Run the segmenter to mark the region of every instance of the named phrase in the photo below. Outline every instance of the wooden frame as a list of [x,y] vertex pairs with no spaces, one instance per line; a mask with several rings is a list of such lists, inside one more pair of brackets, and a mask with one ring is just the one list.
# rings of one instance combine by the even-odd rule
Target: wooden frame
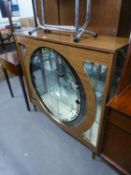
[[[96,39],[90,38],[85,38],[79,43],[73,43],[71,37],[67,35],[57,34],[44,34],[40,32],[42,31],[37,32],[31,36],[28,35],[28,31],[27,31],[16,34],[16,39],[19,52],[21,54],[19,43],[26,47],[26,53],[25,57],[21,57],[21,63],[23,68],[24,74],[26,80],[29,93],[31,102],[39,108],[51,118],[58,126],[62,128],[71,135],[79,140],[84,144],[90,148],[93,152],[97,153],[99,147],[98,143],[101,131],[102,125],[105,109],[105,105],[108,99],[111,83],[113,71],[115,66],[117,51],[127,45],[128,41],[127,39],[121,38],[115,39],[111,37],[104,37],[100,36]],[[52,116],[44,106],[37,94],[32,83],[30,72],[30,60],[33,52],[40,47],[47,47],[51,48],[55,50],[64,56],[77,73],[80,78],[82,83],[84,87],[87,98],[88,111],[84,120],[78,125],[73,126],[69,126],[55,120]],[[102,110],[100,120],[100,124],[98,134],[97,145],[92,145],[89,141],[84,138],[83,133],[89,129],[92,125],[94,121],[96,112],[96,101],[92,87],[91,87],[89,78],[84,71],[83,64],[86,61],[90,61],[101,64],[106,65],[107,69],[107,75],[105,83],[103,100],[102,105]]]

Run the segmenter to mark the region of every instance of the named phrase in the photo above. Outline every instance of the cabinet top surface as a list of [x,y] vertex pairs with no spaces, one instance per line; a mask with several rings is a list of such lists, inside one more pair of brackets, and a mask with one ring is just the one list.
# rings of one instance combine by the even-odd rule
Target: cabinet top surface
[[117,50],[127,45],[128,43],[128,38],[124,38],[116,37],[118,38],[107,36],[99,36],[99,34],[97,38],[95,38],[93,37],[88,35],[84,35],[78,43],[73,42],[73,36],[72,34],[58,33],[53,33],[55,32],[49,33],[45,33],[41,30],[35,32],[30,36],[28,32],[32,30],[33,29],[22,29],[18,31],[15,34],[18,42],[21,42],[22,40],[21,36],[22,37],[24,37],[37,40],[52,42],[60,44],[68,45],[81,48],[85,48],[93,50],[96,50],[104,52],[113,53]]
[[130,85],[123,94],[122,94],[118,96],[114,96],[110,101],[108,104],[109,107],[120,112],[125,114],[126,115],[130,116],[131,118],[131,85]]

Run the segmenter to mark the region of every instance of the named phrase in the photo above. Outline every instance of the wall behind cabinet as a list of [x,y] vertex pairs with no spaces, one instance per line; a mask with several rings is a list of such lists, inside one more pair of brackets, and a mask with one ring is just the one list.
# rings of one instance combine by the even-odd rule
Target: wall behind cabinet
[[[129,37],[129,32],[131,28],[131,0],[92,0],[92,7],[91,20],[88,28],[100,34],[105,35],[117,36],[117,35],[121,36],[125,36]],[[47,23],[50,24],[54,24],[73,25],[74,23],[74,8],[75,0],[45,0],[46,8]],[[85,13],[86,0],[81,0],[81,25],[84,21]],[[40,13],[40,0],[38,0],[39,11]]]
[[[58,13],[59,15],[58,4],[58,0],[44,0],[45,2],[46,19],[46,22],[49,24],[59,24],[59,20]],[[37,0],[37,4],[38,14],[40,21],[42,22],[41,6],[41,0]]]

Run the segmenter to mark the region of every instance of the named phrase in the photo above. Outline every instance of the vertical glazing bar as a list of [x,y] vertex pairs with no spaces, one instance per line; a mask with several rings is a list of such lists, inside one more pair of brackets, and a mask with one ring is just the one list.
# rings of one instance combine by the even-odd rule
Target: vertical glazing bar
[[42,23],[44,27],[46,23],[44,22],[46,21],[45,16],[45,0],[41,0],[41,9],[42,19]]
[[79,31],[79,27],[80,15],[80,0],[75,0],[75,23],[76,33],[76,37]]

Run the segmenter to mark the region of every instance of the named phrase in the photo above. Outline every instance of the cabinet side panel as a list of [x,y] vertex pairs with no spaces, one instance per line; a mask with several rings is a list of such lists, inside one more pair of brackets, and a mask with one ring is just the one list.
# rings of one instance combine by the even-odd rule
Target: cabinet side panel
[[117,93],[118,95],[123,92],[125,88],[126,89],[129,85],[130,83],[131,85],[131,41],[128,48],[127,57],[126,55],[126,60],[123,70],[120,84],[119,85]]

